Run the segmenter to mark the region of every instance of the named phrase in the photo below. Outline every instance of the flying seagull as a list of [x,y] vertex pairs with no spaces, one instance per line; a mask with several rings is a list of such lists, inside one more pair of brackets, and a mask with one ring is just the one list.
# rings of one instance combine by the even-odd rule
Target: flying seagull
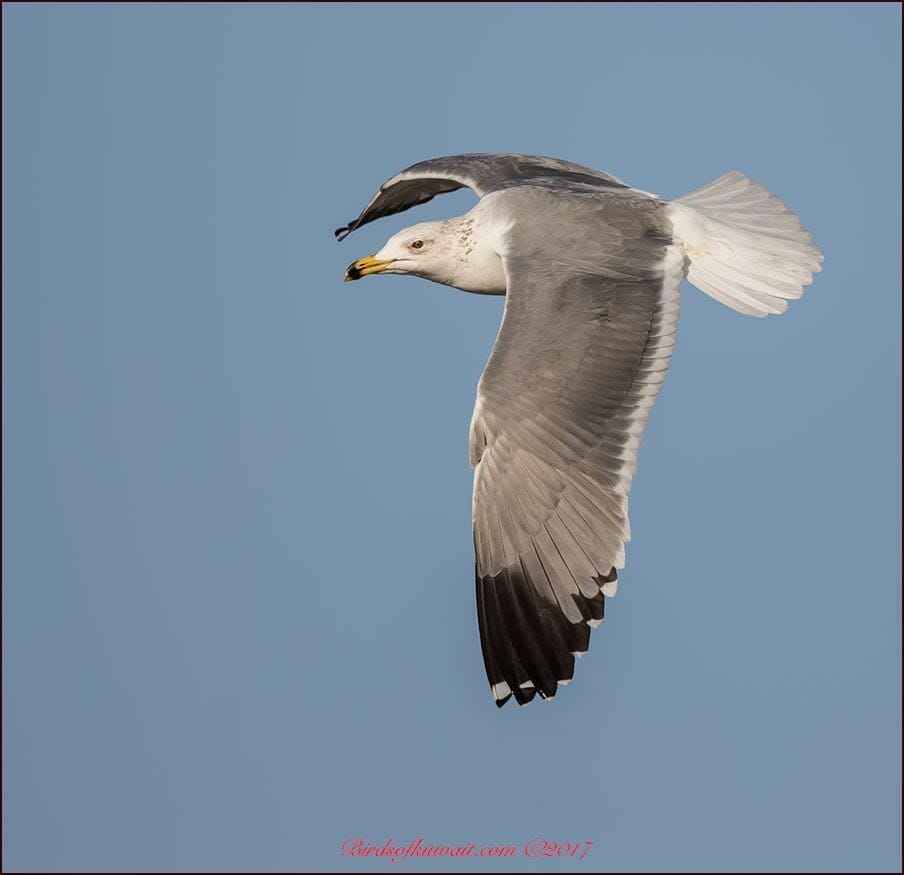
[[665,376],[675,342],[681,278],[734,310],[753,316],[782,313],[820,269],[821,254],[793,212],[765,188],[736,170],[673,202],[632,187],[610,174],[557,159],[517,154],[467,154],[419,162],[388,179],[359,216],[334,234],[340,240],[366,223],[431,200],[436,195],[468,186],[481,200],[464,216],[412,226],[391,237],[380,251],[348,266],[346,281],[374,274],[411,274],[469,292],[506,296],[502,324],[478,387],[470,431],[478,625],[484,663],[494,700],[501,708],[512,696],[522,706],[535,697],[550,698],[573,677],[575,656],[588,650],[591,629],[603,620],[605,599],[615,595],[629,537],[628,498],[642,433]]

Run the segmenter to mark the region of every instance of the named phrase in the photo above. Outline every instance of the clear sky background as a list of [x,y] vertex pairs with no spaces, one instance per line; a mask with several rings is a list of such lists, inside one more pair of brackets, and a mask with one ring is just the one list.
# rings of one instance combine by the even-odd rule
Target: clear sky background
[[[408,870],[755,870],[900,871],[900,6],[375,5],[322,6],[3,5],[4,870],[388,870],[389,862],[340,858],[342,840],[522,845],[534,837],[596,843],[585,861],[406,861]],[[475,199],[463,191],[365,228],[340,246],[332,236],[392,173],[420,159],[465,151],[517,151],[558,156],[607,170],[641,188],[675,198],[735,168],[762,182],[798,212],[825,254],[824,271],[783,317],[744,318],[686,285],[677,353],[645,438],[632,497],[633,538],[618,594],[570,686],[552,702],[496,711],[484,678],[475,619],[467,434],[477,380],[493,344],[503,303],[399,276],[343,285],[343,268],[409,223],[464,213]]]

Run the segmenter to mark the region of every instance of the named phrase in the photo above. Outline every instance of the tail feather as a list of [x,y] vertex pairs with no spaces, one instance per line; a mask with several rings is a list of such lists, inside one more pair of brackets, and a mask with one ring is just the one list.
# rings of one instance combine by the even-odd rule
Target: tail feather
[[782,201],[759,184],[734,170],[698,190],[675,200],[669,206],[674,235],[683,244],[688,260],[687,279],[702,291],[739,312],[760,317],[785,311],[788,301],[799,298],[816,273],[821,270],[822,255],[797,217]]

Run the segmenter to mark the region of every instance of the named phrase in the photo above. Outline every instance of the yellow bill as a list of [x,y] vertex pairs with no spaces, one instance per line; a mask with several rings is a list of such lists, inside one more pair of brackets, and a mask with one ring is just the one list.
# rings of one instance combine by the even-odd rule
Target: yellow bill
[[377,259],[375,255],[370,255],[354,262],[347,268],[344,279],[346,282],[357,280],[364,276],[381,272],[385,270],[389,265],[393,263],[393,260],[383,260]]

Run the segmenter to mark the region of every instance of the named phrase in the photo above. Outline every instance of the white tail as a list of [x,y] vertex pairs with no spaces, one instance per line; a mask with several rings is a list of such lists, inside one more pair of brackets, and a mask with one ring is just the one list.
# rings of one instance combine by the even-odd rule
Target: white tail
[[732,171],[702,188],[671,202],[670,213],[674,234],[683,245],[689,261],[687,279],[702,291],[739,312],[760,317],[785,311],[788,300],[799,298],[820,268],[822,256],[807,230],[801,226],[796,215],[777,197],[738,171]]

